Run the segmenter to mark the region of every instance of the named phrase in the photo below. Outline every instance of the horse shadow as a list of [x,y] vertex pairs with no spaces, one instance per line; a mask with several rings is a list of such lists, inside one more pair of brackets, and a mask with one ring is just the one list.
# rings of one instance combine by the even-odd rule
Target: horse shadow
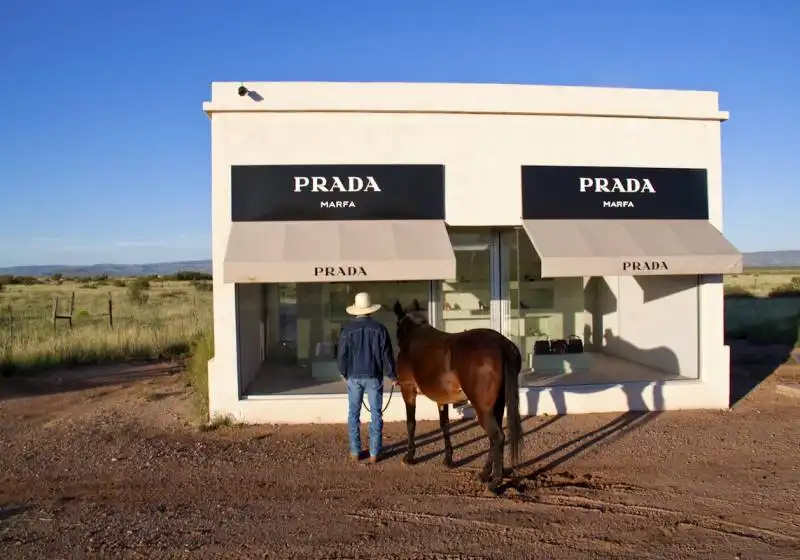
[[[626,395],[627,403],[627,411],[620,414],[605,424],[587,433],[578,436],[519,464],[514,468],[519,474],[534,466],[539,465],[534,470],[525,474],[520,474],[516,478],[535,479],[549,472],[575,457],[600,444],[608,444],[642,427],[656,419],[663,411],[665,404],[663,392],[664,381],[656,382],[622,383],[618,385]],[[566,395],[570,393],[591,394],[608,388],[593,386],[562,386],[550,388],[549,393],[554,402],[557,413],[552,422],[567,414]],[[529,413],[535,417],[542,392],[528,391],[527,396]],[[652,388],[653,409],[651,410],[645,399],[645,392]]]
[[[516,472],[515,479],[535,479],[557,468],[566,462],[600,444],[608,444],[646,425],[656,419],[665,407],[665,400],[663,390],[665,381],[617,383],[624,392],[627,400],[627,410],[598,428],[576,437],[523,462],[512,469],[507,469],[507,475]],[[607,390],[608,384],[603,385],[568,385],[548,387],[537,390],[528,390],[525,394],[528,412],[523,422],[527,425],[540,416],[540,400],[547,393],[552,400],[557,414],[524,431],[524,438],[546,429],[568,414],[567,394],[589,395]],[[480,427],[467,409],[462,418],[451,422],[451,436]],[[443,442],[442,432],[438,428],[417,436],[418,448]],[[467,466],[487,455],[489,449],[481,449],[471,454],[454,460],[454,468]],[[467,440],[453,443],[454,452],[487,439],[484,433],[479,434]],[[444,449],[442,445],[417,458],[417,463],[423,463],[444,455]],[[407,439],[394,444],[387,449],[387,458],[402,454],[407,447]],[[652,410],[645,399],[647,391],[651,391]],[[538,465],[533,471],[526,472]]]
[[[450,423],[450,437],[475,429],[481,429],[477,421],[469,414]],[[415,437],[415,441],[418,448],[443,442],[442,430],[438,428]],[[386,459],[405,453],[408,443],[407,439],[387,447],[385,453]],[[485,440],[487,436],[481,432],[477,436],[457,443],[453,441],[453,448],[454,452]],[[416,464],[421,464],[444,455],[444,445],[414,459]],[[489,450],[485,450],[454,461],[454,468],[464,466],[487,454]],[[524,432],[523,437],[528,436],[545,428],[557,421],[559,417],[555,416],[540,424],[535,426]]]

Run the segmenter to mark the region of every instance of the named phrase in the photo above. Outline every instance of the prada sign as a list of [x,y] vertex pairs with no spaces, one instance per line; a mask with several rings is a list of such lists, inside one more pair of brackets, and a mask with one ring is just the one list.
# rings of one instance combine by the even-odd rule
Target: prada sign
[[444,219],[444,165],[255,165],[251,166],[231,166],[232,221],[278,221]]
[[667,272],[669,269],[667,262],[662,260],[643,260],[641,261],[638,260],[634,261],[623,261],[622,266],[622,272],[640,272],[644,273],[655,272]]
[[708,192],[707,171],[703,169],[670,168],[575,167],[569,166],[522,166],[522,197],[523,219],[708,219]]
[[334,267],[326,266],[327,267],[316,266],[314,269],[314,276],[317,277],[343,278],[360,277],[367,277],[367,272],[363,266],[338,266]]

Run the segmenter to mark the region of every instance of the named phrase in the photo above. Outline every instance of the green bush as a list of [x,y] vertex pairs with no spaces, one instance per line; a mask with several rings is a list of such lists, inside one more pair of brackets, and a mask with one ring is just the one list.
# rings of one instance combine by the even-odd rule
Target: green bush
[[774,288],[768,293],[768,297],[772,298],[795,297],[800,297],[800,283],[794,283],[795,278],[792,282],[781,285]]
[[179,271],[173,276],[167,279],[173,279],[179,281],[196,281],[211,280],[212,278],[211,274],[195,271]]
[[130,301],[135,304],[141,306],[145,304],[149,301],[149,295],[150,283],[148,279],[140,277],[132,280],[127,287],[127,294]]
[[739,285],[724,285],[723,289],[724,291],[724,296],[728,298],[751,298],[755,297],[752,293],[743,287]]
[[193,388],[196,394],[199,412],[203,422],[208,422],[209,418],[208,383],[208,362],[214,355],[214,342],[213,333],[210,329],[198,337],[191,346],[191,353],[186,365],[185,374],[187,378],[187,384]]

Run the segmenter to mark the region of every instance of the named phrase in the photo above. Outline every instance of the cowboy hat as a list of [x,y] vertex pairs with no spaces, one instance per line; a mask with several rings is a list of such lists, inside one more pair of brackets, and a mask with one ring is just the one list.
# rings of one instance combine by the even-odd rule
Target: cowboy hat
[[347,306],[346,311],[348,314],[356,316],[368,315],[377,311],[381,308],[381,304],[372,304],[369,294],[365,292],[361,292],[356,294],[353,305]]

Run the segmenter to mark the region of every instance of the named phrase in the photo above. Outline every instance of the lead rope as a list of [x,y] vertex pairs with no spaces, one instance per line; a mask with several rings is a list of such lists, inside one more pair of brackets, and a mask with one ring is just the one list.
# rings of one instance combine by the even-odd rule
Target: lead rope
[[[389,397],[386,404],[381,411],[382,415],[388,407],[391,401],[395,387],[394,383],[393,383],[391,388]],[[362,405],[365,409],[367,412],[371,414],[371,411],[367,405],[365,399],[364,401],[364,397],[362,397]]]

